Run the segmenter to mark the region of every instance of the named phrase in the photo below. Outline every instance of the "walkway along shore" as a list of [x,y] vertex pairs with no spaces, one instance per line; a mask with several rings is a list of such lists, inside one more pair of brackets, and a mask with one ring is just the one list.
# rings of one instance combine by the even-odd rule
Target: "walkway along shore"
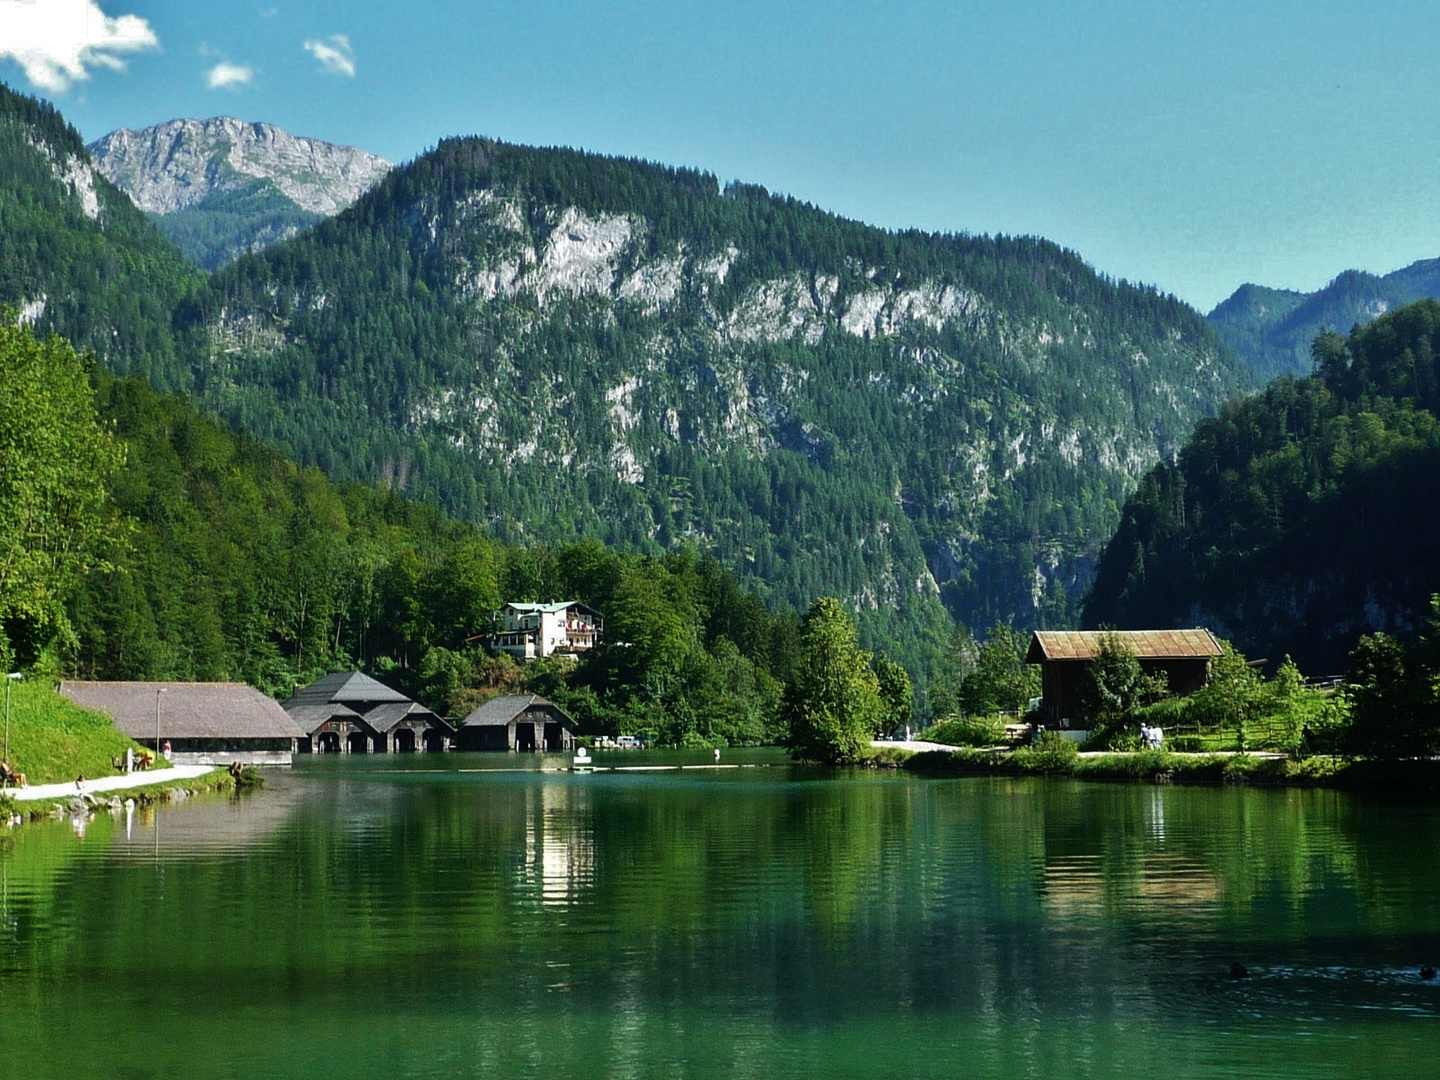
[[181,781],[195,779],[214,771],[216,767],[208,765],[176,765],[168,768],[134,772],[130,774],[86,780],[78,790],[74,781],[7,789],[3,793],[18,802],[45,800],[104,793],[132,788],[156,786],[171,781]]

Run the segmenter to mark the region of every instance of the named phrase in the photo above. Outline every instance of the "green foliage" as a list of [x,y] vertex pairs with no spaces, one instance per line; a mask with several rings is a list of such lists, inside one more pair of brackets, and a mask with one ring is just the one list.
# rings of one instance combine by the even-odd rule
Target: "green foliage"
[[1096,657],[1087,664],[1081,682],[1081,700],[1087,722],[1090,726],[1092,742],[1099,746],[1112,745],[1119,737],[1131,735],[1137,724],[1138,709],[1165,695],[1166,682],[1163,674],[1152,676],[1145,673],[1139,661],[1118,636],[1102,633]]
[[1028,637],[1003,624],[997,624],[990,632],[984,644],[979,647],[974,669],[961,680],[957,701],[961,713],[967,715],[985,715],[1001,712],[1023,715],[1030,699],[1040,694],[1041,671],[1038,666],[1025,664]]
[[1349,753],[1383,759],[1421,758],[1440,753],[1440,594],[1431,599],[1431,615],[1418,642],[1409,647],[1387,634],[1364,635],[1352,655],[1345,693],[1350,709],[1350,727],[1344,742]]
[[1425,616],[1414,597],[1440,589],[1440,533],[1432,525],[1440,516],[1440,372],[1436,368],[1435,343],[1440,340],[1440,303],[1428,300],[1396,310],[1348,335],[1324,334],[1313,343],[1317,374],[1306,379],[1277,378],[1262,394],[1233,401],[1213,420],[1202,421],[1176,461],[1155,467],[1127,503],[1119,527],[1100,560],[1083,616],[1088,625],[1169,626],[1221,621],[1244,651],[1269,658],[1288,651],[1308,672],[1338,672],[1363,626],[1419,624]]
[[905,668],[897,662],[884,655],[876,655],[872,661],[872,667],[877,678],[880,696],[884,706],[884,717],[881,723],[881,730],[892,731],[901,730],[911,722],[914,694],[911,680]]
[[924,729],[923,738],[928,741],[963,747],[988,747],[1004,743],[1006,739],[1004,721],[997,717],[966,717],[941,720]]
[[1021,772],[1045,775],[1068,775],[1074,771],[1078,758],[1079,748],[1077,743],[1058,732],[1047,731],[1032,745],[1016,749],[1011,757]]
[[[11,684],[10,760],[17,771],[25,773],[31,784],[68,782],[82,774],[90,779],[116,774],[112,761],[123,756],[128,747],[139,754],[141,747],[118,731],[107,717],[83,710],[59,694],[47,679],[27,679]],[[0,708],[3,708],[3,691],[0,691]]]
[[800,759],[833,765],[858,762],[885,718],[885,705],[880,696],[880,684],[870,666],[870,656],[858,648],[855,625],[839,601],[826,597],[814,602],[807,613],[801,636],[800,662],[793,682],[786,687],[782,709],[792,751]]
[[121,450],[97,421],[93,396],[80,361],[71,347],[56,336],[38,341],[26,327],[13,325],[13,313],[0,308],[0,664],[33,666],[47,650],[74,642],[74,635],[64,606],[70,592],[85,575],[99,565],[104,537],[116,533],[104,508],[107,481],[120,462]]

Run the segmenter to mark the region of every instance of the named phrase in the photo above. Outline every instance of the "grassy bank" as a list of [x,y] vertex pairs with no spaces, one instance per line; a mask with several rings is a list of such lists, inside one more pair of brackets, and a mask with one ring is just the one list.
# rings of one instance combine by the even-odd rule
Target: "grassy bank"
[[[101,808],[113,799],[132,800],[141,806],[174,801],[194,795],[235,792],[238,784],[225,768],[217,768],[202,776],[182,779],[166,779],[163,771],[157,773],[155,783],[109,792],[92,793],[87,800],[92,807]],[[33,821],[49,817],[58,809],[68,811],[76,795],[35,801],[17,801],[6,795],[0,795],[0,821],[17,813],[21,818]],[[247,769],[239,785],[241,792],[263,786],[263,780],[254,769]]]
[[1091,781],[1199,784],[1235,783],[1286,786],[1318,786],[1362,790],[1389,790],[1411,796],[1440,798],[1440,761],[1387,762],[1320,756],[1298,759],[1252,755],[1189,754],[1160,751],[1104,754],[1083,757],[1063,747],[1042,745],[1013,750],[968,748],[917,753],[898,763],[898,767],[920,774],[941,775],[1058,776]]
[[11,691],[9,747],[11,764],[33,784],[66,782],[81,774],[91,779],[115,775],[112,759],[123,756],[128,747],[140,752],[139,745],[119,732],[106,717],[80,708],[57,693],[49,681],[23,680],[12,683]]

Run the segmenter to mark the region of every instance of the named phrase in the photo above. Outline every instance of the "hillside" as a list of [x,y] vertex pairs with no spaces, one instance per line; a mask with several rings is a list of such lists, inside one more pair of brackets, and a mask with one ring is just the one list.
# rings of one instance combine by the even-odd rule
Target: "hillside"
[[1084,612],[1087,626],[1212,626],[1250,655],[1277,661],[1287,652],[1313,674],[1345,671],[1347,654],[1362,633],[1378,630],[1407,635],[1423,624],[1431,594],[1440,590],[1440,425],[1440,373],[1435,364],[1435,344],[1440,341],[1440,302],[1425,300],[1389,313],[1343,338],[1329,334],[1316,341],[1317,375],[1300,380],[1279,377],[1263,393],[1231,404],[1214,420],[1203,421],[1174,464],[1156,466],[1128,502],[1118,531],[1106,550]]
[[1387,312],[1420,299],[1440,297],[1440,259],[1423,260],[1382,277],[1349,269],[1322,289],[1312,293],[1267,288],[1251,284],[1243,285],[1207,316],[1223,340],[1259,374],[1267,378],[1282,374],[1307,375],[1311,370],[1310,345],[1317,335],[1327,330],[1344,333]]
[[721,189],[710,175],[578,153],[461,138],[394,172],[349,210],[296,239],[225,268],[195,318],[211,344],[194,386],[205,405],[338,476],[356,476],[429,497],[511,539],[588,535],[657,552],[687,542],[712,551],[781,603],[798,607],[819,593],[836,592],[860,610],[869,635],[921,660],[944,634],[941,601],[969,624],[1065,622],[1135,480],[1247,378],[1197,314],[1174,299],[1098,276],[1077,256],[1041,240],[886,233],[743,184]]
[[78,133],[49,105],[0,86],[0,305],[14,307],[24,320],[97,352],[115,372],[163,379],[187,367],[187,351],[171,329],[176,308],[187,296],[204,287],[203,274],[191,267],[133,204],[94,168]]
[[214,269],[246,251],[258,251],[344,209],[390,170],[390,162],[364,151],[291,134],[273,125],[217,116],[207,120],[174,120],[138,130],[119,129],[88,145],[97,169],[130,197],[190,259],[206,269]]

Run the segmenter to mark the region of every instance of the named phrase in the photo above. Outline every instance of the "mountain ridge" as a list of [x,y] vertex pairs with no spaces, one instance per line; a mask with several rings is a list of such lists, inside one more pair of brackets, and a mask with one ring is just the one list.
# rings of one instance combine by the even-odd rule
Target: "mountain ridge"
[[120,128],[87,145],[97,168],[128,195],[191,260],[210,270],[247,251],[255,251],[289,237],[348,206],[392,168],[387,160],[359,149],[292,134],[272,124],[219,115],[206,120],[176,119],[138,129]]
[[1304,375],[1311,371],[1310,343],[1323,331],[1346,333],[1354,326],[1367,323],[1389,311],[1421,299],[1440,297],[1440,258],[1420,260],[1382,276],[1354,269],[1343,271],[1322,288],[1310,293],[1245,283],[1206,316],[1227,345],[1244,358],[1258,374],[1269,377],[1281,374]]

